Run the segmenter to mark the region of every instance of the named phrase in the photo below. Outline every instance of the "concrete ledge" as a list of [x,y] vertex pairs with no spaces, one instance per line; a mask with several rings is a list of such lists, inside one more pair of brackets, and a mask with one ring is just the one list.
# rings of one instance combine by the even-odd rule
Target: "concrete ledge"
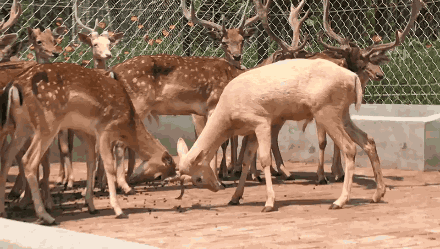
[[[375,139],[376,145],[382,168],[394,168],[423,171],[440,170],[440,106],[410,105],[362,105],[360,111],[356,112],[353,105],[350,110],[352,120],[358,127]],[[287,122],[280,132],[279,139],[280,149],[283,159],[302,162],[318,162],[318,153],[319,149],[315,122],[311,123],[306,129],[305,133],[302,133],[295,122]],[[357,149],[356,166],[369,167],[371,166],[368,156],[358,145]],[[325,163],[331,163],[334,143],[327,135],[327,144],[325,158]]]
[[22,222],[0,218],[0,248],[17,249],[27,248],[50,249],[56,248],[61,249],[71,248],[72,249],[95,248],[119,249],[123,248],[138,249],[157,249],[157,247],[150,246],[96,235],[81,233],[54,227],[48,227]]

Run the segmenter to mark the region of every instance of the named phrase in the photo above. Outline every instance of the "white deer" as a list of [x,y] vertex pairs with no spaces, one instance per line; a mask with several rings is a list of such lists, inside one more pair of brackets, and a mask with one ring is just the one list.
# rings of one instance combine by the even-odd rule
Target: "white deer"
[[[330,136],[342,151],[346,164],[346,175],[341,196],[332,204],[331,208],[340,208],[349,201],[353,177],[356,147],[350,136],[354,135],[364,137],[369,135],[364,133],[352,123],[349,113],[349,106],[354,102],[358,111],[362,100],[362,92],[368,78],[365,71],[360,76],[327,60],[319,59],[314,60],[298,59],[282,61],[246,72],[235,78],[226,86],[214,111],[201,134],[189,152],[184,142],[179,139],[178,148],[180,159],[178,166],[180,179],[191,177],[192,183],[197,186],[206,187],[213,191],[218,191],[221,187],[211,168],[207,165],[222,142],[234,135],[250,135],[243,163],[243,169],[238,186],[229,204],[237,204],[244,191],[244,183],[248,172],[251,159],[258,149],[258,154],[263,168],[266,181],[267,199],[263,212],[274,211],[275,193],[272,186],[270,167],[272,162],[270,153],[271,145],[271,130],[273,126],[282,123],[286,120],[307,120],[314,119]],[[386,194],[380,165],[373,164],[373,169],[377,184],[377,188],[372,198],[374,202],[378,202]],[[369,153],[377,154],[375,148]],[[374,143],[369,145],[375,147]]]

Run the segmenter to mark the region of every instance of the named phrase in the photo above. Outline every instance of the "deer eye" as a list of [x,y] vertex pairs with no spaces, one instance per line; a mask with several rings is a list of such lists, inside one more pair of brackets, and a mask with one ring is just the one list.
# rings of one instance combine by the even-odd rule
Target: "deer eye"
[[96,47],[99,45],[97,44],[92,45],[95,47]]
[[39,39],[37,42],[38,45],[41,45],[42,43],[41,39],[40,41]]
[[198,183],[202,183],[202,178],[200,177],[196,179],[197,184]]

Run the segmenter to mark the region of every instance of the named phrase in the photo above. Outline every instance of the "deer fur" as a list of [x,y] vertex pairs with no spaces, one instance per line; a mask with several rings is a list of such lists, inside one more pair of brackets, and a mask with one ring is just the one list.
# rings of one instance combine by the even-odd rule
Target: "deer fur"
[[[246,72],[232,80],[225,88],[215,109],[202,133],[193,146],[186,154],[186,145],[178,144],[178,149],[181,157],[178,166],[180,176],[190,176],[194,185],[207,188],[213,191],[217,191],[219,185],[212,171],[206,164],[213,156],[216,150],[224,140],[233,135],[250,135],[243,165],[243,170],[237,189],[230,203],[236,204],[243,193],[244,183],[249,167],[250,160],[257,150],[265,174],[267,190],[267,200],[263,212],[274,210],[275,195],[271,181],[270,166],[272,162],[270,153],[271,143],[271,127],[287,120],[308,120],[314,118],[332,138],[343,151],[346,162],[347,171],[341,196],[332,204],[332,208],[341,208],[349,199],[353,177],[354,163],[356,148],[346,130],[353,128],[348,111],[351,104],[355,103],[357,111],[360,107],[361,103],[364,80],[354,73],[326,60],[320,59],[312,60],[296,59],[282,61]],[[385,193],[385,189],[380,168],[373,165],[378,188],[373,196],[373,202],[378,202]],[[360,129],[354,129],[349,131],[361,135]],[[374,154],[375,150],[370,152]]]
[[[12,158],[17,149],[21,147],[28,137],[32,136],[32,142],[22,160],[25,167],[26,177],[32,191],[32,197],[37,215],[42,224],[53,224],[55,220],[42,207],[35,174],[41,158],[60,129],[73,129],[79,131],[84,141],[91,145],[99,140],[99,151],[103,159],[109,186],[110,202],[117,216],[122,218],[126,216],[122,211],[116,198],[115,185],[115,179],[116,175],[112,153],[113,146],[116,141],[120,141],[137,151],[144,163],[148,165],[148,173],[152,177],[158,174],[166,176],[175,175],[175,163],[164,146],[148,132],[136,113],[128,95],[124,88],[116,81],[95,70],[87,69],[75,64],[60,63],[38,65],[27,71],[15,79],[13,85],[21,86],[23,94],[23,106],[11,108],[11,114],[16,122],[15,134],[19,139],[14,140],[14,144],[8,149],[0,174],[0,215],[5,216],[4,200],[5,180]],[[91,213],[97,212],[93,205],[92,177],[95,166],[91,159],[95,157],[95,150],[88,150],[88,172],[86,202]]]

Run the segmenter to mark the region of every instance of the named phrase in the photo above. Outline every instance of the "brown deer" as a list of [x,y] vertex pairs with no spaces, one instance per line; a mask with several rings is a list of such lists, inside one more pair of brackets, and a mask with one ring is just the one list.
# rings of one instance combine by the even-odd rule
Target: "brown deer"
[[[408,32],[423,3],[418,0],[413,2],[411,19],[403,32],[396,32],[396,41],[387,44],[375,45],[363,50],[349,44],[343,49],[324,44],[331,51],[343,52],[344,56],[348,57],[346,53],[358,56],[346,61],[349,65],[358,67],[355,73],[322,59],[310,60],[287,60],[253,70],[237,77],[227,85],[214,112],[201,135],[189,152],[183,140],[179,140],[178,149],[180,158],[178,178],[182,181],[189,178],[195,185],[208,188],[214,191],[219,190],[217,180],[207,164],[220,144],[231,135],[251,133],[245,155],[242,174],[237,188],[229,204],[237,205],[244,192],[244,184],[249,168],[250,160],[258,149],[266,179],[267,191],[267,200],[263,212],[274,210],[275,195],[273,191],[269,166],[271,162],[270,148],[273,144],[273,129],[289,119],[309,122],[315,118],[321,150],[325,147],[325,134],[328,133],[345,155],[347,177],[345,177],[342,195],[329,208],[334,209],[340,208],[348,202],[352,182],[356,149],[354,141],[369,155],[377,184],[377,189],[372,198],[373,202],[378,202],[385,194],[385,188],[375,145],[374,139],[359,129],[351,120],[348,111],[350,104],[355,102],[358,111],[362,100],[362,94],[368,80],[381,80],[384,76],[379,64],[389,60],[385,52],[400,44]],[[260,5],[259,11],[265,9]]]
[[[96,31],[98,23],[98,19],[96,19],[94,28],[93,29],[86,26],[82,23],[78,15],[78,10],[77,1],[74,1],[73,10],[76,23],[82,28],[91,33],[88,34],[78,33],[79,40],[92,48],[94,67],[96,69],[100,69],[107,70],[106,61],[112,57],[110,49],[120,41],[123,36],[122,32],[108,34],[110,32],[104,31],[101,35]],[[61,131],[58,137],[61,155],[59,174],[56,183],[64,185],[68,189],[72,188],[74,180],[72,165],[72,160],[73,140],[74,136],[73,131],[70,130],[66,131]],[[100,159],[100,169],[103,169],[102,164]],[[134,164],[134,159],[130,163]],[[123,188],[127,190],[127,187]]]
[[[243,50],[244,41],[248,39],[255,33],[256,29],[254,28],[246,28],[252,25],[259,20],[257,16],[245,20],[246,12],[249,1],[246,2],[241,20],[238,28],[226,29],[225,20],[225,16],[222,14],[222,25],[220,25],[210,21],[202,20],[197,17],[193,7],[192,1],[190,1],[190,8],[188,9],[186,5],[186,1],[182,0],[181,5],[184,16],[191,22],[195,24],[199,24],[208,29],[208,35],[214,40],[220,43],[225,55],[226,60],[237,68],[246,69],[242,64]],[[194,114],[192,116],[195,128],[196,138],[200,133],[206,123],[207,117]],[[228,145],[228,140],[222,145],[223,155],[220,165],[220,177],[224,176],[226,177],[228,173],[226,163],[226,149]],[[231,147],[231,164],[233,167],[236,163],[237,157],[238,137],[234,137],[230,139]]]
[[[22,160],[25,167],[26,177],[32,191],[32,197],[39,222],[46,224],[54,224],[55,220],[44,210],[38,188],[36,173],[37,167],[43,155],[59,131],[63,129],[75,129],[90,146],[98,142],[99,152],[102,157],[107,177],[110,195],[110,202],[118,218],[127,217],[121,209],[116,198],[115,185],[115,179],[116,175],[112,150],[115,143],[120,141],[136,151],[144,162],[139,166],[148,170],[144,173],[152,178],[158,175],[165,177],[175,174],[175,163],[170,155],[163,145],[148,132],[136,112],[127,92],[119,82],[108,77],[96,70],[88,69],[78,65],[65,63],[55,63],[36,65],[15,79],[8,87],[14,91],[22,94],[23,98],[18,101],[7,92],[2,95],[2,99],[11,104],[8,108],[2,108],[2,113],[6,111],[13,117],[16,124],[15,132],[17,139],[13,140],[13,144],[7,152],[6,159],[6,164],[2,164],[0,175],[0,216],[5,216],[4,200],[5,180],[10,165],[11,157],[21,147],[28,137],[32,136],[32,142]],[[91,149],[88,153],[88,172],[86,202],[91,213],[95,213],[92,190],[95,150]]]

